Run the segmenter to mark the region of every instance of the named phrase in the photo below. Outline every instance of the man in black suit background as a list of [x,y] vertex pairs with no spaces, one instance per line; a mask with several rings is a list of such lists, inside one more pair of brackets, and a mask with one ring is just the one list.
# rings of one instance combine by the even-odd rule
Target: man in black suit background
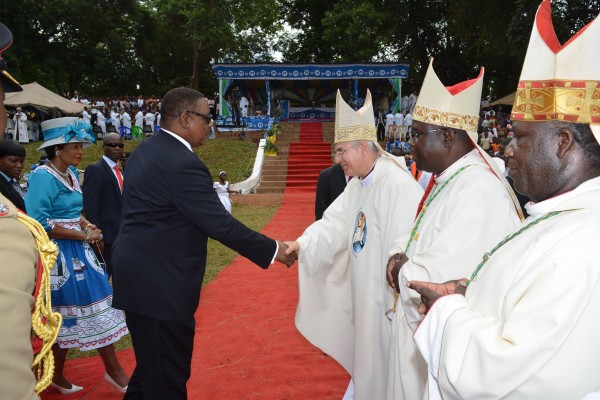
[[187,399],[186,383],[189,378],[195,326],[194,314],[197,309],[206,262],[207,238],[214,238],[265,269],[276,259],[289,266],[296,260],[285,254],[286,245],[251,230],[231,216],[225,209],[213,189],[211,175],[208,169],[192,150],[208,139],[210,118],[207,99],[200,92],[187,88],[176,88],[166,93],[161,104],[161,130],[138,146],[128,159],[123,198],[121,227],[113,247],[112,259],[114,292],[113,307],[125,310],[127,323],[131,334],[137,364],[130,381],[125,399]]
[[113,133],[109,133],[103,139],[103,156],[101,160],[88,166],[85,170],[82,189],[83,197],[83,205],[86,218],[90,223],[94,224],[102,231],[104,248],[101,253],[109,277],[112,273],[111,258],[111,251],[112,245],[117,235],[120,223],[122,194],[123,176],[119,168],[118,162],[122,158],[124,145],[120,135]]
[[327,168],[320,172],[317,184],[315,204],[315,212],[316,220],[320,220],[327,208],[344,190],[347,184],[347,179],[340,165],[336,163],[332,166]]
[[24,201],[24,192],[20,186],[19,181],[22,171],[26,154],[26,150],[20,143],[10,139],[0,140],[0,192],[18,208],[24,212],[26,211]]

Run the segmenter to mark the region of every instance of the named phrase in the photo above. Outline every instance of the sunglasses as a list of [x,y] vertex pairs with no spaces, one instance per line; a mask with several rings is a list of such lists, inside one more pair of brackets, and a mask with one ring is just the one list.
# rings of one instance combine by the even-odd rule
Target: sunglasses
[[107,143],[103,145],[112,148],[120,147],[118,148],[123,148],[126,146],[122,143]]
[[202,118],[208,123],[210,123],[212,119],[212,115],[210,114],[206,114],[199,112],[190,110],[186,110],[185,113],[189,113]]

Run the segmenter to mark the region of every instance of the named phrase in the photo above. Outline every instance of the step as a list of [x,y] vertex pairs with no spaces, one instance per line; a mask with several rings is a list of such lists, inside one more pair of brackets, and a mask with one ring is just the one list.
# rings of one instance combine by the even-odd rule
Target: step
[[330,149],[332,144],[323,142],[319,143],[315,143],[307,144],[303,142],[295,142],[290,144],[290,148],[294,148],[317,149]]
[[284,181],[277,182],[273,181],[269,181],[263,182],[261,180],[260,187],[260,188],[265,189],[275,189],[277,188],[282,189],[286,187],[286,182]]
[[289,187],[285,189],[285,193],[309,193],[314,194],[316,191],[316,185],[314,188],[310,187]]
[[282,193],[284,192],[284,188],[265,188],[257,187],[256,189],[256,193],[259,194],[267,194],[278,193]]
[[291,159],[293,160],[288,160],[287,165],[289,170],[290,165],[291,166],[305,166],[307,165],[307,161],[310,161],[310,165],[316,166],[316,165],[320,166],[324,166],[324,167],[332,165],[330,159],[317,159],[313,160],[299,159]]
[[298,175],[302,175],[305,173],[319,173],[325,169],[318,166],[316,167],[308,166],[302,169],[297,169],[293,168],[288,170],[287,173],[288,176]]

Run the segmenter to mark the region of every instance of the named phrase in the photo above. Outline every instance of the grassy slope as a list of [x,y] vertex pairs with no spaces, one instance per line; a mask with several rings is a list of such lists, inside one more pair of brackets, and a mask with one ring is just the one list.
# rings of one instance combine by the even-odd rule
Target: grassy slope
[[[211,172],[214,181],[218,180],[217,176],[220,170],[225,170],[228,174],[228,178],[231,182],[242,181],[251,174],[254,162],[257,145],[247,141],[231,139],[218,139],[209,141],[201,147],[194,150],[207,166]],[[235,204],[232,212],[235,217],[253,229],[260,230],[272,217],[277,210],[278,206]],[[213,240],[209,240],[206,271],[203,285],[209,283],[223,268],[229,264],[238,253]],[[102,155],[101,141],[97,145],[92,145],[84,150],[84,157],[78,168],[82,170],[88,165],[100,159]],[[31,165],[38,162],[40,155],[46,154],[35,150],[42,142],[38,142],[26,145],[27,155],[24,171],[28,171]],[[96,355],[96,351],[81,352],[72,349],[69,353],[69,358],[86,357]],[[127,335],[116,344],[116,349],[125,349],[131,347],[130,335]],[[132,151],[139,142],[135,141],[127,141],[125,151]]]

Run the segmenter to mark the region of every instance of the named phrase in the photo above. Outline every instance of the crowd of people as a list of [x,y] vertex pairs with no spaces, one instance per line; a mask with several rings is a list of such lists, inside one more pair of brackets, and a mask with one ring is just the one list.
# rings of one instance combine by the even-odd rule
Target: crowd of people
[[[298,331],[311,343],[336,360],[351,375],[344,399],[600,399],[600,379],[595,369],[600,353],[597,337],[600,306],[600,261],[593,250],[600,235],[600,112],[596,104],[600,77],[597,44],[600,33],[600,18],[593,20],[564,47],[552,35],[550,0],[543,0],[538,10],[511,114],[479,114],[485,69],[474,79],[443,85],[431,60],[417,98],[402,118],[412,117],[407,140],[412,158],[395,155],[381,148],[370,91],[358,111],[336,94],[334,157],[337,166],[322,173],[317,190],[339,192],[334,200],[315,209],[318,218],[296,240],[278,241],[249,229],[232,216],[216,193],[229,194],[226,172],[219,173],[218,188],[205,165],[191,150],[207,141],[212,120],[207,99],[199,91],[179,87],[166,93],[159,108],[163,116],[161,130],[140,144],[127,160],[127,175],[117,165],[124,149],[121,134],[105,135],[102,160],[87,168],[82,187],[74,170],[81,160],[84,147],[95,141],[89,124],[77,118],[58,118],[41,123],[47,162],[32,173],[26,195],[13,185],[24,163],[22,145],[10,139],[0,143],[0,165],[6,185],[0,187],[0,230],[12,229],[23,245],[15,248],[2,239],[0,250],[27,272],[0,271],[0,307],[10,326],[25,332],[32,329],[32,320],[23,321],[22,314],[29,313],[36,251],[9,197],[22,202],[44,244],[51,259],[48,276],[54,313],[38,319],[56,323],[58,338],[54,346],[55,370],[51,385],[64,394],[82,390],[63,375],[65,357],[70,347],[99,348],[105,367],[104,379],[130,399],[186,399],[195,331],[195,319],[206,262],[207,238],[219,240],[264,269],[277,261],[289,266],[298,261],[299,301],[295,321]],[[11,381],[0,380],[0,392],[15,398],[35,398],[29,337],[18,338],[1,328],[2,372],[11,371]],[[130,331],[137,364],[130,379],[122,369],[111,344]],[[16,82],[2,73],[1,101],[6,90],[19,90]],[[105,216],[119,210],[117,233]],[[427,185],[419,185],[415,170],[430,173]],[[515,190],[528,197],[525,216]],[[107,277],[113,275],[114,294]]]

